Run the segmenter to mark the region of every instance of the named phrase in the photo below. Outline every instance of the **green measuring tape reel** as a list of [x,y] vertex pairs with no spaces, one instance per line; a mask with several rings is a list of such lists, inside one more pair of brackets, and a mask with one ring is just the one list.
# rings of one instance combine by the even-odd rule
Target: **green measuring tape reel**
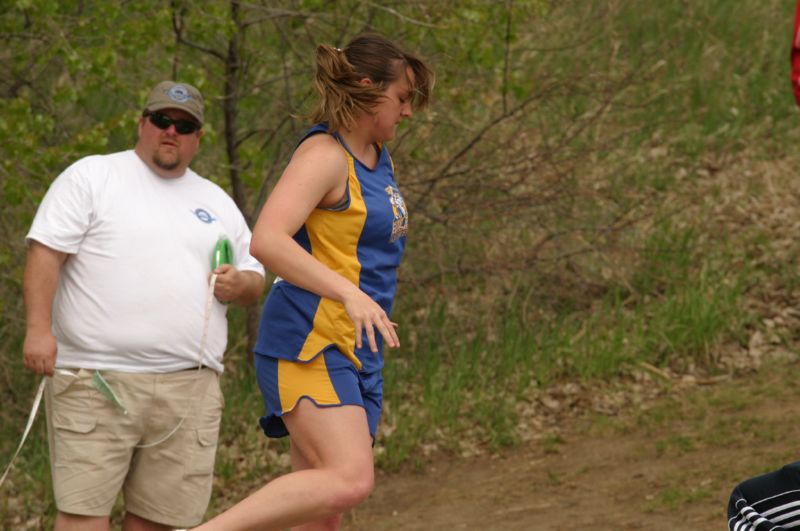
[[234,261],[233,250],[231,243],[226,237],[220,236],[215,245],[213,250],[211,263],[212,271],[224,264],[233,264]]

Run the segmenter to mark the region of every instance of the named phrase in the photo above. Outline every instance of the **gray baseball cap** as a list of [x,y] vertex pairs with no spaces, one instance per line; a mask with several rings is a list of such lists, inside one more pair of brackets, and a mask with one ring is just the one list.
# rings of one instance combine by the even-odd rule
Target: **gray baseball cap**
[[192,115],[202,126],[204,119],[204,109],[203,98],[201,94],[194,86],[184,83],[180,83],[172,81],[162,81],[155,86],[149,93],[144,111],[157,111],[165,109],[181,109]]

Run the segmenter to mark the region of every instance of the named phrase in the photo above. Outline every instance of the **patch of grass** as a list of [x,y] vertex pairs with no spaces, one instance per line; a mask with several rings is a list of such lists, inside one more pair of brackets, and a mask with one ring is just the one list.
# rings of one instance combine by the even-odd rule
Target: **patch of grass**
[[[780,0],[767,0],[763,2],[732,3],[725,0],[709,0],[690,4],[662,3],[650,5],[646,11],[634,4],[626,4],[614,19],[615,25],[622,30],[620,53],[632,63],[652,55],[662,61],[659,78],[663,87],[670,88],[654,94],[655,104],[642,110],[641,123],[659,123],[670,131],[667,136],[676,149],[690,157],[697,157],[708,150],[741,146],[740,140],[755,128],[762,134],[767,123],[781,131],[774,136],[774,142],[786,142],[784,133],[793,127],[785,115],[791,112],[793,104],[788,84],[787,36],[791,34],[791,18],[785,15],[792,9]],[[783,31],[767,31],[766,28],[783,28]],[[659,39],[653,40],[651,35],[659,35]]]
[[543,449],[546,454],[553,454],[560,453],[560,447],[565,442],[562,437],[556,434],[549,434],[545,436],[541,442]]
[[[546,386],[555,381],[574,378],[611,378],[641,361],[661,365],[682,359],[705,366],[713,365],[710,352],[723,339],[736,335],[746,319],[740,303],[744,287],[743,272],[732,273],[715,265],[725,261],[711,257],[697,265],[693,230],[681,231],[665,223],[648,243],[654,251],[645,258],[635,288],[640,295],[622,297],[620,291],[610,291],[591,313],[579,312],[562,316],[551,322],[525,323],[520,305],[510,304],[497,333],[490,339],[485,331],[491,329],[492,316],[467,340],[457,321],[449,319],[445,305],[437,302],[422,318],[401,329],[401,344],[412,344],[406,335],[411,328],[420,338],[413,351],[406,350],[390,353],[385,360],[386,402],[408,406],[390,413],[397,427],[383,442],[389,455],[381,457],[381,465],[397,464],[412,451],[400,448],[405,444],[436,443],[440,449],[455,449],[464,437],[477,439],[495,450],[514,443],[515,403],[533,386]],[[666,409],[648,412],[652,422],[675,413]]]
[[[0,523],[9,528],[21,528],[35,515],[41,515],[40,528],[52,528],[56,512],[53,497],[49,466],[49,458],[44,417],[44,411],[32,430],[3,487],[3,494],[0,500]],[[14,436],[6,440],[13,443],[15,449],[21,434],[9,430]],[[8,461],[4,460],[1,465],[4,469]]]
[[702,487],[697,488],[689,488],[685,486],[673,486],[663,490],[660,494],[659,499],[661,505],[666,507],[670,510],[675,511],[679,510],[684,505],[695,503],[698,501],[711,498],[716,494],[711,489]]
[[663,457],[667,455],[682,455],[696,448],[696,442],[692,437],[681,435],[671,435],[666,438],[658,441],[655,446],[657,457]]
[[629,423],[618,418],[609,416],[609,415],[591,411],[585,416],[585,432],[589,436],[595,437],[600,436],[607,436],[616,433],[624,433],[630,431],[630,427]]

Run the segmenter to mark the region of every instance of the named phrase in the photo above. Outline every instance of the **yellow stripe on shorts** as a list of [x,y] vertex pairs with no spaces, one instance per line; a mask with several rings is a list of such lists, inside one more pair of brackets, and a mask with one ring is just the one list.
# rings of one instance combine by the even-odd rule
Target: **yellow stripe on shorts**
[[292,410],[302,397],[307,396],[319,405],[339,405],[340,400],[329,377],[324,355],[320,355],[307,363],[300,363],[282,359],[278,359],[278,387],[281,404],[281,408],[284,413]]

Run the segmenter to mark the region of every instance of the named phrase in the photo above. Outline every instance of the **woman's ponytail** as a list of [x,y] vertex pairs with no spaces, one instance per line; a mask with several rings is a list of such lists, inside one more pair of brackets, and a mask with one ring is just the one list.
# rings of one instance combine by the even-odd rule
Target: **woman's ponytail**
[[[353,39],[344,50],[327,45],[318,45],[316,52],[316,71],[314,85],[319,94],[319,99],[312,118],[315,122],[326,122],[330,132],[352,129],[359,114],[370,113],[380,100],[388,85],[403,75],[406,67],[414,72],[414,106],[420,108],[427,104],[434,81],[433,73],[422,60],[402,50],[386,38],[375,34],[363,34]],[[364,83],[363,79],[368,79],[370,83]]]

